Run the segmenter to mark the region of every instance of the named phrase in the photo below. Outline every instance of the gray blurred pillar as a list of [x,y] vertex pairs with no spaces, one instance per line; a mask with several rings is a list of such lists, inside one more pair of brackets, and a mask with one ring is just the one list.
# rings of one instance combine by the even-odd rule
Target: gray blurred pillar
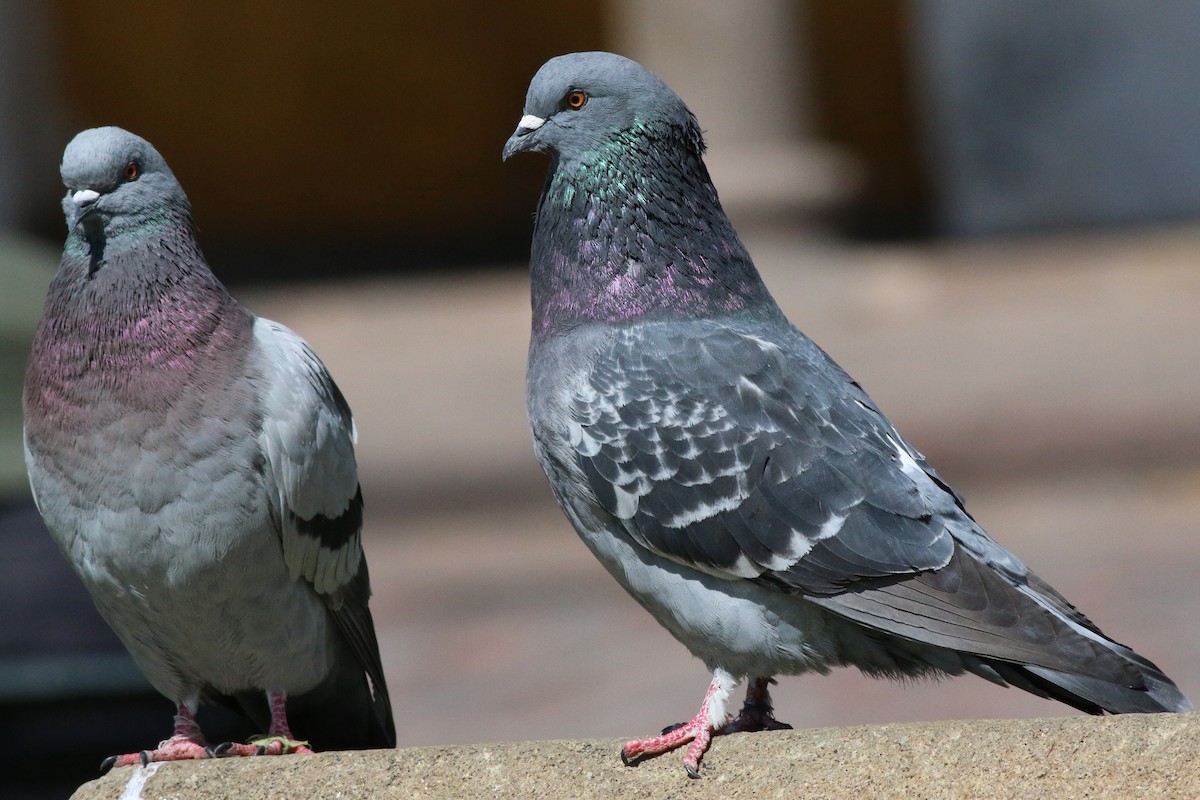
[[726,208],[737,224],[793,217],[840,202],[853,187],[852,172],[845,154],[808,138],[811,131],[809,80],[802,57],[803,3],[796,0],[610,0],[610,37],[616,50],[655,71],[680,95],[698,117],[709,144],[708,164]]
[[[62,108],[58,99],[51,3],[0,0],[0,506],[28,498],[21,435],[21,390],[25,361],[45,292],[58,258],[58,246],[47,246],[21,234],[36,220],[57,220],[61,230],[62,218],[57,201],[62,192],[58,174],[59,155],[66,139],[61,135]],[[97,57],[103,57],[102,47],[98,45]]]
[[1043,0],[916,0],[912,32],[927,159],[934,189],[938,227],[946,233],[967,234],[1167,220],[1200,216],[1200,5],[1193,0],[1134,1],[1094,0],[1084,3],[1048,3]]

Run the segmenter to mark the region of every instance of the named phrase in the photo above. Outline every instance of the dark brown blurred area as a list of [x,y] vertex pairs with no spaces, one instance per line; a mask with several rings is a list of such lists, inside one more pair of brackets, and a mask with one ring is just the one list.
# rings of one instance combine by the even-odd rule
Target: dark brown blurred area
[[[575,2],[555,13],[536,0],[484,4],[465,0],[417,4],[372,0],[354,4],[278,3],[170,3],[136,0],[104,12],[84,0],[57,0],[53,22],[60,41],[64,93],[72,130],[113,123],[146,137],[161,151],[190,195],[209,257],[228,280],[327,274],[375,269],[402,270],[415,264],[517,259],[528,249],[528,222],[544,168],[532,159],[505,166],[499,150],[519,118],[524,86],[545,58],[564,52],[605,47],[600,2]],[[60,226],[55,206],[45,211]]]
[[863,183],[853,204],[845,210],[844,223],[850,233],[867,238],[895,238],[925,235],[931,232],[930,184],[921,157],[919,110],[914,96],[918,89],[913,72],[909,23],[911,4],[901,0],[852,0],[844,2],[826,0],[807,4],[802,20],[807,27],[807,60],[811,70],[816,133],[853,151],[865,164]]

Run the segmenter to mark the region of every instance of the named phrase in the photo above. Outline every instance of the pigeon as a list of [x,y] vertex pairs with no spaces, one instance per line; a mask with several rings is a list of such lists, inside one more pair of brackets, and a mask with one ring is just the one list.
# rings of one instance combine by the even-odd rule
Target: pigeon
[[[61,166],[68,233],[58,271],[51,283],[28,362],[23,393],[25,458],[34,499],[54,540],[150,683],[177,706],[173,735],[151,750],[108,758],[103,768],[189,758],[395,747],[395,729],[371,613],[368,570],[361,544],[362,504],[354,453],[356,431],[348,404],[318,357],[301,337],[279,323],[257,317],[233,299],[211,271],[195,239],[189,200],[162,156],[149,142],[119,127],[83,130],[66,146]],[[201,704],[226,706],[265,734],[248,742],[209,746],[195,718]]]
[[[716,734],[790,727],[775,719],[768,690],[775,677],[853,666],[870,676],[900,678],[971,673],[1094,713],[1187,711],[1192,705],[1155,664],[1113,640],[979,526],[955,491],[896,430],[866,392],[821,349],[789,322],[765,286],[726,215],[703,162],[704,140],[694,115],[661,79],[634,61],[611,53],[589,52],[553,57],[533,77],[518,126],[503,148],[504,160],[526,151],[549,153],[551,164],[537,207],[531,250],[531,325],[526,398],[536,454],[560,506],[588,548],[628,593],[711,670],[713,677],[698,713],[689,721],[621,748],[626,765],[684,746],[687,774],[698,778],[702,757]],[[746,701],[736,718],[728,710],[730,695],[745,680]]]

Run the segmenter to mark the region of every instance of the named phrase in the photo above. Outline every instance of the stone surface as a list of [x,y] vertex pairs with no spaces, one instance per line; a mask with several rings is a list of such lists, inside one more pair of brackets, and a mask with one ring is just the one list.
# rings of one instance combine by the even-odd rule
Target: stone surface
[[246,800],[341,797],[393,798],[491,797],[496,798],[804,798],[808,800],[854,800],[898,797],[987,799],[992,798],[1194,798],[1200,795],[1200,714],[1025,720],[918,723],[738,735],[717,739],[707,758],[701,781],[687,778],[676,752],[628,769],[619,762],[617,740],[579,740],[414,748],[400,750],[164,764],[147,777],[142,768],[117,770],[78,789],[72,800],[185,800],[189,798],[236,797]]

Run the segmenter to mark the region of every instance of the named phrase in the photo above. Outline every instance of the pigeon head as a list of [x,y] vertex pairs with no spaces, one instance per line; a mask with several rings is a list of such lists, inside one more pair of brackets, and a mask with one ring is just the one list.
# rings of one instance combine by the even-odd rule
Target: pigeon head
[[552,160],[538,207],[530,254],[534,335],[547,335],[589,322],[620,323],[643,319],[747,314],[761,316],[779,313],[721,206],[703,160],[704,144],[698,122],[683,102],[659,77],[635,62],[612,53],[590,52],[553,57],[536,73],[529,87],[521,120],[502,150],[505,159],[521,152],[547,152]]
[[681,143],[688,145],[698,155],[703,152],[702,136],[694,117],[684,103],[659,77],[636,62],[622,56],[605,52],[586,52],[564,55],[551,59],[536,73],[528,89],[523,116],[504,148],[503,159],[525,151],[548,152],[567,161],[597,153],[626,132],[659,125],[676,126],[683,132]]
[[60,169],[61,177],[68,190],[62,204],[70,235],[78,231],[92,244],[126,233],[143,229],[157,221],[190,214],[186,195],[165,161],[155,148],[144,139],[118,127],[101,127],[82,131],[66,146]]

